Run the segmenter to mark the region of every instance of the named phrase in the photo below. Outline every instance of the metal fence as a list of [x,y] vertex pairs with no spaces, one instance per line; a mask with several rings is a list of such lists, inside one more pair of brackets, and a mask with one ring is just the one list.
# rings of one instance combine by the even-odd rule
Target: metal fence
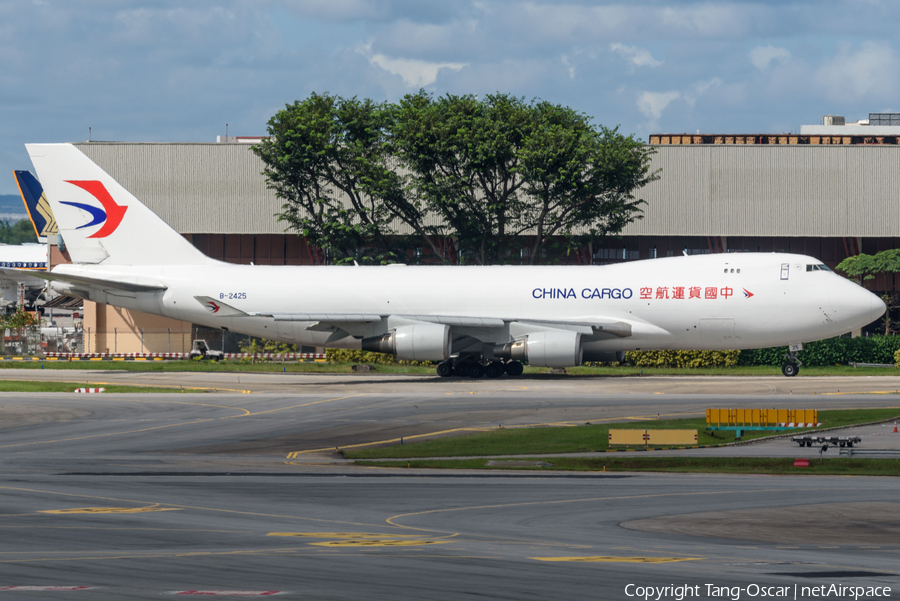
[[87,327],[81,330],[83,342],[82,351],[89,353],[110,353],[114,354],[131,353],[186,353],[190,351],[192,341],[191,332],[168,328],[127,328],[99,329]]
[[0,346],[0,354],[13,354],[17,355],[36,354],[43,354],[42,335],[40,328],[36,326],[31,327],[13,328],[5,329],[2,342]]

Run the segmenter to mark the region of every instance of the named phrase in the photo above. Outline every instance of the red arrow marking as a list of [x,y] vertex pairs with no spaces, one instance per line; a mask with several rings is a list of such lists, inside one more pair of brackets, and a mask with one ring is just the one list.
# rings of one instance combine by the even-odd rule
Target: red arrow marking
[[96,232],[87,238],[105,238],[114,232],[121,222],[127,209],[127,206],[121,206],[116,203],[101,182],[95,180],[81,181],[66,180],[66,181],[83,189],[91,194],[100,202],[107,214],[107,218],[103,226]]

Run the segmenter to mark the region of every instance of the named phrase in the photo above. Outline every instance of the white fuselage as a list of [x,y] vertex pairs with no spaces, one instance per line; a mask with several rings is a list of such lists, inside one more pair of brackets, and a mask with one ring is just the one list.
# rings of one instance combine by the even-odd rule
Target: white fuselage
[[[211,260],[203,266],[58,266],[53,272],[166,285],[165,292],[89,292],[88,299],[274,340],[322,347],[331,333],[309,329],[314,322],[277,322],[267,317],[222,317],[211,313],[195,296],[210,297],[246,313],[361,313],[391,316],[465,316],[521,321],[572,323],[621,322],[631,325],[631,336],[584,340],[590,349],[612,351],[646,349],[749,349],[812,341],[840,335],[870,323],[884,312],[884,304],[873,294],[828,270],[807,271],[807,265],[820,265],[819,261],[806,255],[739,253],[653,259],[605,266],[516,266],[460,267],[456,266],[312,267],[232,265]],[[515,337],[514,329],[454,328],[454,335],[472,335],[485,343],[504,343]],[[358,349],[361,336],[383,333],[384,323],[365,326],[368,330],[327,345]],[[85,297],[77,284],[54,282],[55,289]]]
[[47,264],[47,244],[28,243],[19,245],[0,244],[0,267],[17,270],[21,273],[14,276],[0,278],[0,305],[6,305],[17,302],[19,291],[19,284],[23,284],[28,290],[27,296],[33,300],[45,285],[45,281],[39,277],[32,276],[29,272],[41,272],[46,270]]

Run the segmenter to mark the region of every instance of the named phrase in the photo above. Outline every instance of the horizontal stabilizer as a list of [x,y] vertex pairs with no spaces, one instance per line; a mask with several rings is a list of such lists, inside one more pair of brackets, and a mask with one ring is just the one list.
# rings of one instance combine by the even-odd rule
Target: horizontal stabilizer
[[[83,276],[79,275],[58,273],[47,271],[28,271],[27,275],[51,281],[58,281],[76,284],[80,284],[100,289],[110,289],[128,292],[152,292],[165,291],[167,286],[153,282],[138,281],[134,279],[127,281]],[[0,277],[21,278],[24,273],[20,270],[5,268],[0,268]]]

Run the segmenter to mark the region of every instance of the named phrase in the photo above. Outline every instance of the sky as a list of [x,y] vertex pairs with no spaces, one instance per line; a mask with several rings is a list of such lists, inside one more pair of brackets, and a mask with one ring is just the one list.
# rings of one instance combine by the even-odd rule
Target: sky
[[214,142],[218,134],[264,136],[268,119],[280,108],[313,92],[394,101],[421,88],[438,95],[504,93],[566,105],[591,116],[595,122],[647,140],[652,133],[797,133],[801,125],[820,123],[824,114],[844,115],[849,121],[867,118],[869,112],[900,112],[900,2],[881,0],[756,1],[752,2],[637,0],[627,2],[480,0],[176,0],[0,0],[0,173],[0,194],[17,193],[11,169],[32,169],[23,145],[29,142],[75,142],[91,139],[136,142]]

